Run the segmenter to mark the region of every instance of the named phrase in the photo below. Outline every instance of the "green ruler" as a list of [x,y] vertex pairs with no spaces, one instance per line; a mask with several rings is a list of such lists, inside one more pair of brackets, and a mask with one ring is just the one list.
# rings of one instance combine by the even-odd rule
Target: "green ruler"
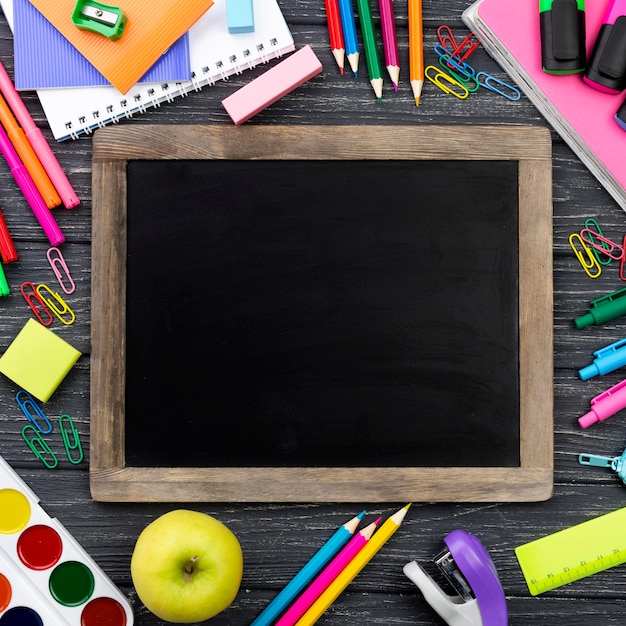
[[515,552],[530,592],[534,596],[586,577],[626,562],[626,507],[592,519],[517,547]]

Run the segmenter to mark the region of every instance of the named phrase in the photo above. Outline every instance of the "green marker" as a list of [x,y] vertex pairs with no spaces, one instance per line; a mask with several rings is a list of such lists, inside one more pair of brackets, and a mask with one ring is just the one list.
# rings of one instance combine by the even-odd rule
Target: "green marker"
[[591,325],[597,325],[602,324],[622,315],[626,314],[626,288],[614,292],[590,302],[590,312],[574,320],[575,324],[578,329]]
[[10,293],[10,289],[1,263],[0,266],[0,296],[5,296]]

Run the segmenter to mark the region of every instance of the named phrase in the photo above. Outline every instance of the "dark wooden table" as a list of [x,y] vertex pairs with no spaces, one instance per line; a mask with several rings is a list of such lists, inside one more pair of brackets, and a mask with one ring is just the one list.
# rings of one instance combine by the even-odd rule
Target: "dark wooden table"
[[[515,504],[414,504],[400,530],[319,621],[324,624],[438,624],[442,622],[401,571],[406,561],[429,558],[441,548],[443,536],[457,527],[476,534],[491,552],[506,592],[511,625],[623,624],[626,617],[626,566],[613,568],[535,598],[529,594],[513,551],[516,546],[586,519],[620,508],[626,503],[626,488],[611,471],[580,467],[576,458],[581,451],[612,456],[620,455],[626,443],[624,414],[584,431],[577,426],[577,417],[588,410],[589,399],[625,377],[618,372],[583,383],[576,371],[590,362],[593,351],[625,336],[624,320],[579,331],[572,320],[586,311],[590,300],[622,287],[617,264],[607,267],[596,281],[586,277],[568,246],[568,234],[581,229],[586,218],[595,217],[608,237],[621,241],[626,225],[624,212],[553,131],[554,259],[554,342],[555,370],[555,455],[554,496],[547,502]],[[310,43],[324,65],[323,73],[251,120],[255,124],[529,124],[548,125],[525,97],[514,103],[483,89],[462,102],[426,82],[420,107],[413,105],[405,60],[397,95],[387,83],[382,105],[377,103],[364,70],[356,81],[349,75],[340,76],[329,49],[323,2],[306,0],[280,0],[298,48]],[[141,530],[158,515],[177,506],[158,504],[108,504],[93,502],[89,489],[88,457],[79,467],[65,462],[51,472],[32,456],[20,436],[23,418],[14,400],[16,385],[0,376],[0,453],[37,493],[49,514],[59,519],[130,599],[135,611],[135,623],[144,626],[162,623],[141,605],[131,583],[129,564],[134,543]],[[250,623],[336,528],[357,512],[353,505],[303,503],[299,505],[263,504],[196,504],[191,507],[212,514],[230,526],[239,537],[246,558],[240,594],[230,608],[212,620],[213,624],[242,626]],[[91,222],[91,138],[86,136],[59,144],[53,141],[35,94],[27,93],[23,97],[37,124],[44,130],[82,201],[74,210],[54,209],[67,240],[62,249],[78,288],[67,300],[77,316],[74,324],[55,330],[84,354],[45,407],[50,415],[70,414],[76,421],[85,450],[89,449],[90,256]],[[12,294],[0,299],[0,348],[4,350],[31,314],[18,289],[24,281],[55,283],[46,257],[47,241],[2,161],[0,165],[0,203],[20,255],[19,261],[5,268]],[[230,123],[220,101],[266,68],[258,68],[127,121],[121,124],[180,123]],[[447,24],[456,32],[466,34],[460,16],[468,0],[424,1],[426,62],[437,62],[433,51],[439,25]],[[12,76],[12,37],[4,17],[0,15],[0,58]],[[407,59],[407,0],[397,0],[396,11],[401,54]],[[481,49],[473,57],[473,66],[505,79],[501,70]],[[391,502],[366,508],[386,516],[405,503]]]

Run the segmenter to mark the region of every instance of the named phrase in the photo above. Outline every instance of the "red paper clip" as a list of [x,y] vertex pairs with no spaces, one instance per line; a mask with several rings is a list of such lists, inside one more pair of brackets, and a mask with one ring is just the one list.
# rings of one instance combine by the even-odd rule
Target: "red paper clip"
[[450,56],[455,58],[459,63],[468,58],[472,53],[480,44],[474,33],[470,32],[460,43],[458,43],[450,27],[446,25],[441,25],[437,31],[439,40],[442,46],[450,52]]
[[621,280],[626,281],[625,265],[626,263],[626,235],[624,235],[622,247],[623,251],[622,257],[620,261],[619,275]]
[[[45,326],[50,326],[54,319],[50,311],[41,297],[33,283],[28,281],[21,284],[20,290],[24,298],[40,323]],[[48,321],[44,321],[41,313],[45,313],[48,317]],[[28,293],[27,290],[29,290],[33,293]]]

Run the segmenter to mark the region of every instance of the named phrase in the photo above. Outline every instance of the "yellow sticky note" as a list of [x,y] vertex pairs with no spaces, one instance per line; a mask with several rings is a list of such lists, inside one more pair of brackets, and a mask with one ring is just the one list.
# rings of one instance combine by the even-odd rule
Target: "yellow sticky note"
[[46,327],[31,318],[18,334],[0,359],[0,372],[41,401],[46,402],[81,355],[79,351]]

